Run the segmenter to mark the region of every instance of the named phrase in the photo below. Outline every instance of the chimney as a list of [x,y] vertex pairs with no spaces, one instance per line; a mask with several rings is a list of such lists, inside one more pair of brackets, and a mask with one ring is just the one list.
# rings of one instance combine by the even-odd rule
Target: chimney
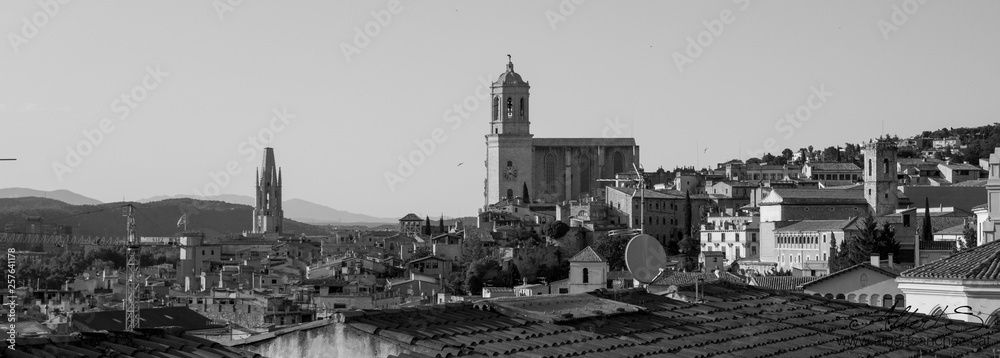
[[879,267],[880,263],[880,255],[877,253],[872,253],[871,256],[870,263],[872,266]]
[[888,266],[891,268],[895,267],[893,266],[894,254],[890,253],[888,255]]

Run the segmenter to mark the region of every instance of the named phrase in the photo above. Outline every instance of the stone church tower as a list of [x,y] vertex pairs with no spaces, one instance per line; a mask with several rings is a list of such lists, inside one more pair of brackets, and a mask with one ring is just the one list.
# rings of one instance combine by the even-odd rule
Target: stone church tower
[[896,156],[897,158],[897,147],[894,142],[880,139],[866,144],[863,150],[864,160],[864,194],[869,206],[872,216],[880,216],[894,213],[898,206],[898,185]]
[[273,149],[269,147],[264,149],[265,150],[262,164],[262,168],[258,168],[256,182],[256,203],[253,212],[253,233],[258,234],[267,234],[272,233],[281,234],[283,229],[283,218],[281,185],[281,174],[280,169],[276,169]]
[[503,199],[521,196],[524,185],[528,186],[529,193],[532,193],[532,135],[529,129],[529,84],[516,73],[509,58],[506,71],[492,85],[492,108],[490,133],[486,135],[487,153],[486,167],[487,175],[485,186],[485,197],[487,205],[499,202]]

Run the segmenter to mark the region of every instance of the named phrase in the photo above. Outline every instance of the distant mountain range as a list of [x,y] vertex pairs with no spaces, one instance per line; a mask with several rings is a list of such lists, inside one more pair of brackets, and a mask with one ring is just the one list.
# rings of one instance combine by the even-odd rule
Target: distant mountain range
[[96,205],[103,202],[66,190],[44,191],[25,188],[4,188],[0,190],[0,198],[11,198],[34,197],[54,199],[72,205]]
[[[300,199],[289,199],[282,202],[286,218],[308,223],[319,224],[375,226],[386,224],[394,224],[398,222],[398,218],[382,218],[335,209],[319,204]],[[22,198],[33,197],[53,199],[72,205],[101,205],[101,201],[66,190],[44,191],[25,188],[6,188],[0,190],[0,198]],[[172,199],[193,199],[211,201],[220,201],[232,204],[245,205],[253,207],[256,200],[251,196],[224,194],[210,197],[201,197],[190,195],[158,196],[139,200],[140,203],[149,203]]]
[[[187,214],[187,231],[201,231],[209,238],[239,234],[252,228],[252,207],[246,205],[232,204],[219,201],[210,201],[181,198],[164,200],[148,203],[136,203],[137,212],[136,219],[137,230],[141,236],[172,236],[184,231],[183,227],[178,227],[177,222],[182,215]],[[27,217],[41,217],[45,223],[73,226],[73,235],[94,235],[125,236],[125,219],[122,214],[123,203],[112,203],[93,205],[73,205],[52,199],[36,197],[0,199],[0,224],[24,222]],[[322,235],[327,233],[327,229],[285,218],[284,224],[286,232],[311,235]]]
[[[316,224],[368,224],[365,226],[371,226],[398,222],[398,218],[383,218],[349,212],[335,209],[319,204],[300,199],[288,199],[283,201],[284,217],[304,222]],[[235,204],[247,205],[253,207],[255,203],[255,198],[249,196],[225,194],[216,196],[202,197],[187,195],[165,196],[158,196],[141,200],[138,202],[153,202],[167,199],[186,198],[204,200],[215,200]]]

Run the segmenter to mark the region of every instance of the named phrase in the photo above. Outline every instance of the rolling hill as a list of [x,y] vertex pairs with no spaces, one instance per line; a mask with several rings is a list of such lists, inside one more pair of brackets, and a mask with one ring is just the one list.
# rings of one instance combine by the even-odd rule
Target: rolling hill
[[[287,199],[282,203],[285,217],[304,222],[316,224],[366,224],[370,226],[398,222],[398,218],[382,218],[340,210],[301,199]],[[158,196],[138,201],[144,203],[158,201],[167,199],[186,198],[206,200],[216,200],[229,203],[253,206],[255,199],[249,196],[225,194],[203,198],[185,195],[169,196]]]
[[73,205],[96,205],[103,202],[66,190],[44,191],[26,188],[4,188],[0,190],[0,198],[13,198],[34,197],[54,199]]
[[[142,236],[173,236],[184,230],[176,225],[181,215],[188,213],[188,231],[201,231],[209,238],[238,234],[251,229],[252,219],[252,207],[218,201],[209,201],[193,199],[170,199],[147,203],[134,203],[137,209],[136,221],[138,233]],[[23,222],[27,216],[41,216],[45,222],[73,226],[74,235],[98,235],[125,236],[125,222],[122,209],[123,203],[111,203],[95,205],[72,205],[52,199],[33,197],[26,198],[0,198],[0,224],[15,222]],[[320,227],[286,219],[285,224],[285,231],[290,233],[314,235],[323,235],[327,231]]]

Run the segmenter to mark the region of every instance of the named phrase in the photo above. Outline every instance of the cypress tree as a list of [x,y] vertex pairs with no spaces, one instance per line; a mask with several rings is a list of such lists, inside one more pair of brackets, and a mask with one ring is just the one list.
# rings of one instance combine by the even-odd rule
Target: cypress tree
[[933,235],[932,230],[931,219],[929,211],[929,199],[925,197],[925,212],[923,224],[921,230],[921,235],[920,239],[924,241],[933,241]]

